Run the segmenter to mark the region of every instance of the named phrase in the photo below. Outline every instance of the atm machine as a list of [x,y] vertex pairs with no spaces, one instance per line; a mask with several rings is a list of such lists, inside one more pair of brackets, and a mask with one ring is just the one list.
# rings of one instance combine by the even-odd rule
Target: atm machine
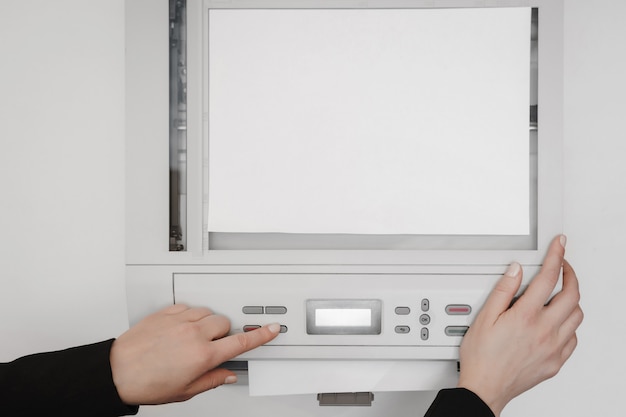
[[282,331],[275,340],[224,365],[248,376],[251,395],[318,393],[321,402],[369,403],[375,391],[431,390],[456,385],[459,344],[494,283],[513,260],[524,267],[524,286],[537,273],[550,240],[562,231],[563,55],[563,3],[555,0],[365,0],[127,0],[126,111],[126,273],[130,324],[173,302],[208,307],[232,320],[231,334],[279,321]]

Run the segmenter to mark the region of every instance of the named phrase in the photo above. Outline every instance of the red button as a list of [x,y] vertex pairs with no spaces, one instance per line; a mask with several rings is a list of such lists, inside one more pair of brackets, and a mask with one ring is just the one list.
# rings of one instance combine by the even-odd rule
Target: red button
[[243,326],[243,332],[248,332],[254,330],[255,330],[261,327],[260,325],[247,325]]
[[448,315],[469,315],[471,312],[471,306],[467,305],[455,304],[451,304],[453,305],[447,305],[445,310]]

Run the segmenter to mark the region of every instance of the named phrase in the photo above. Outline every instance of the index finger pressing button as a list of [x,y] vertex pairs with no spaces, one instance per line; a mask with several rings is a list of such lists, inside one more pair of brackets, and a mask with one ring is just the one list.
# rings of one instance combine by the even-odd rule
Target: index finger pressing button
[[240,333],[236,333],[226,337],[213,341],[210,345],[212,360],[217,364],[225,362],[232,359],[241,354],[269,342],[277,336],[281,329],[279,323],[275,323],[267,326],[250,325],[243,326],[245,327],[252,326],[256,327]]
[[247,325],[243,326],[243,331],[246,332],[247,332],[261,328],[261,326],[259,325]]

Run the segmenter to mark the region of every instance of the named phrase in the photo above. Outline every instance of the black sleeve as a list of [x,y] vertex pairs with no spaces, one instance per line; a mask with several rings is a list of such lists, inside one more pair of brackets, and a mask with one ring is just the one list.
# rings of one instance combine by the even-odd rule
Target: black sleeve
[[112,416],[135,415],[138,411],[138,406],[126,406],[120,398],[113,382],[109,358],[113,339],[107,341],[55,352],[43,353],[23,357],[9,363],[0,364],[0,416],[28,416],[61,415],[65,417],[80,416],[108,417]]
[[495,417],[490,408],[475,394],[471,391],[464,388],[456,388],[454,389],[445,389],[440,391],[427,412],[424,417]]

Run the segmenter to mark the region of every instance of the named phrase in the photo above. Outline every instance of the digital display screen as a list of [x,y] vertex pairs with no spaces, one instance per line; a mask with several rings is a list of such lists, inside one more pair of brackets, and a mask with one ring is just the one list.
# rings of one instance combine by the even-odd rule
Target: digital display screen
[[371,299],[359,299],[355,300],[347,299],[320,299],[316,300],[307,300],[306,307],[307,334],[322,335],[376,335],[381,333],[382,321],[382,304],[381,300]]
[[327,327],[369,327],[372,323],[372,313],[370,309],[315,309],[315,322],[316,326]]

